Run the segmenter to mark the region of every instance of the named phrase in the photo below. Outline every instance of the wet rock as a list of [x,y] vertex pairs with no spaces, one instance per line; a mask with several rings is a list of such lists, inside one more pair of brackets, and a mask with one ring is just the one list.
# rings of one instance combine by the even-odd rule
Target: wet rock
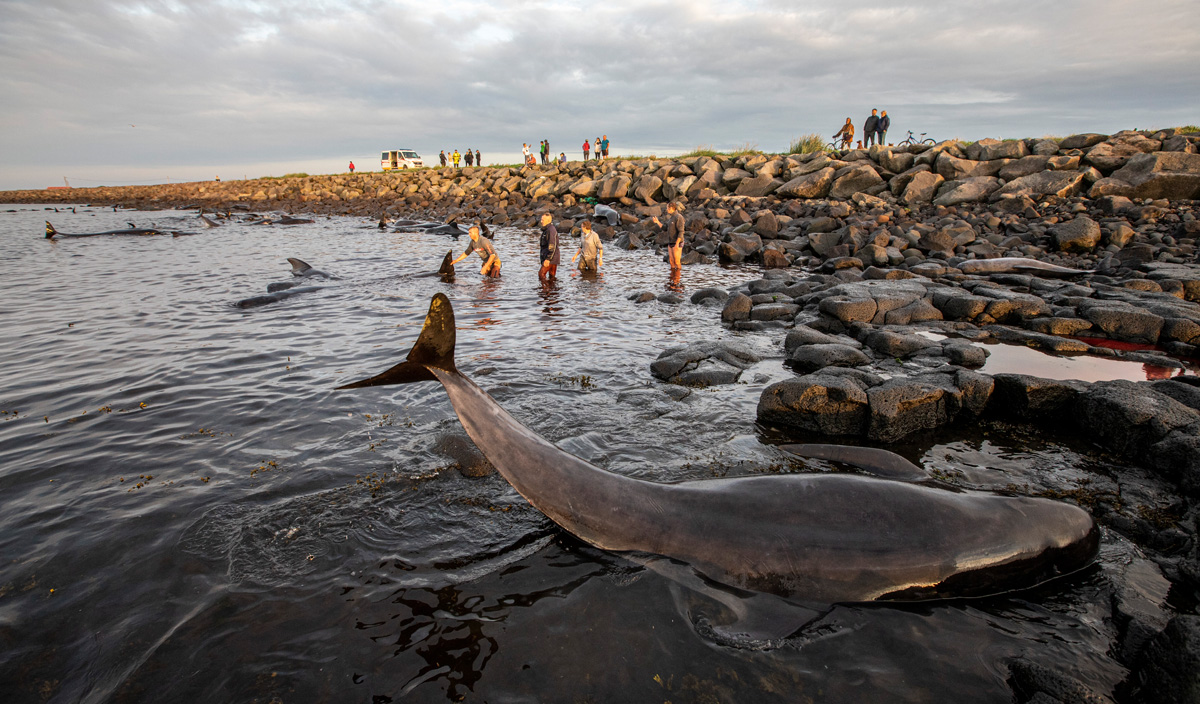
[[644,303],[656,300],[657,296],[653,292],[647,291],[642,291],[633,294],[628,297],[628,299],[637,303]]
[[813,372],[828,367],[851,367],[869,364],[871,360],[862,352],[855,348],[844,344],[834,343],[832,344],[810,344],[797,347],[791,351],[787,359],[787,364],[802,372]]
[[1195,410],[1200,412],[1200,386],[1195,386],[1170,379],[1151,382],[1151,387],[1157,392],[1167,396]]
[[1011,374],[998,374],[993,377],[995,385],[988,410],[1007,416],[1027,421],[1034,421],[1049,417],[1056,417],[1072,406],[1082,390],[1087,387],[1086,383],[1071,380],[1063,381],[1045,379],[1029,375]]
[[954,376],[954,385],[962,392],[960,412],[964,412],[974,416],[979,416],[985,411],[994,389],[995,383],[992,376],[963,369],[957,371]]
[[1175,704],[1200,702],[1200,616],[1181,614],[1173,618],[1162,632],[1151,640],[1141,654],[1129,677],[1135,694],[1128,700],[1143,702],[1147,704]]
[[867,384],[849,377],[826,374],[812,374],[804,377],[778,382],[764,389],[757,407],[757,417],[761,422],[782,424],[825,435],[861,435],[865,428],[868,416]]
[[1040,173],[1022,177],[1012,180],[999,189],[990,197],[995,202],[1005,195],[1022,195],[1037,199],[1048,196],[1067,197],[1081,194],[1086,184],[1084,174],[1076,172],[1052,171],[1047,170]]
[[657,300],[662,303],[672,305],[676,305],[683,302],[683,297],[675,293],[664,293],[657,296]]
[[1092,328],[1092,322],[1076,318],[1056,317],[1048,317],[1046,318],[1037,318],[1029,321],[1030,329],[1040,333],[1059,336],[1070,336],[1078,334]]
[[744,294],[738,293],[729,297],[722,311],[722,320],[728,323],[736,321],[748,320],[753,306],[752,299]]
[[685,386],[702,387],[713,385],[735,383],[740,377],[742,371],[762,359],[749,348],[739,343],[705,341],[664,350],[651,365],[651,372],[655,377],[668,382]]
[[909,357],[922,350],[938,346],[939,344],[920,335],[901,333],[889,330],[875,330],[867,335],[864,344],[883,356],[896,359]]
[[1015,692],[1020,694],[1019,700],[1033,702],[1039,696],[1045,695],[1044,701],[1057,702],[1063,704],[1112,704],[1113,700],[1109,696],[1097,691],[1078,679],[1057,668],[1052,668],[1023,658],[1019,658],[1010,663],[1010,684]]
[[777,269],[790,267],[791,263],[782,252],[773,248],[764,248],[761,253],[763,267],[769,269]]
[[1076,421],[1096,442],[1107,448],[1131,457],[1147,457],[1152,446],[1168,436],[1173,431],[1200,422],[1200,413],[1164,394],[1133,382],[1119,381],[1097,382],[1081,393],[1074,405]]
[[951,364],[964,367],[977,368],[985,364],[988,353],[984,348],[961,341],[949,341],[942,346],[943,353]]
[[1091,251],[1100,243],[1101,233],[1100,226],[1089,217],[1081,215],[1068,222],[1053,226],[1050,231],[1054,238],[1056,247],[1062,251]]
[[894,379],[868,390],[869,414],[867,435],[870,439],[885,442],[892,442],[918,431],[936,428],[949,422],[953,419],[960,405],[955,396],[960,393],[944,376]]
[[693,304],[698,304],[707,299],[715,299],[724,302],[729,298],[729,293],[724,289],[712,287],[700,289],[694,292],[690,299]]
[[803,345],[836,344],[845,344],[846,341],[818,331],[805,325],[797,325],[794,329],[788,332],[784,342],[785,351],[789,354],[795,349]]
[[750,320],[791,320],[799,310],[799,306],[789,303],[768,303],[754,306],[751,311]]
[[833,296],[822,299],[819,305],[820,311],[845,323],[858,321],[867,322],[873,319],[877,310],[877,304],[873,298],[853,298],[846,296]]
[[1145,310],[1120,301],[1098,301],[1080,306],[1080,311],[1093,325],[1116,339],[1153,344],[1157,341],[1164,323],[1163,318]]

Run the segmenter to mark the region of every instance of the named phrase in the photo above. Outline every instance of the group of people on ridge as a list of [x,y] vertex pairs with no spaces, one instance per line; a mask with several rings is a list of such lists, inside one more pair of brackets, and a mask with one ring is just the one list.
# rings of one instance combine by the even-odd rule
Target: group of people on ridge
[[[449,158],[444,150],[440,151],[439,158],[442,167],[446,167],[449,159],[455,168],[460,168],[460,161],[464,159],[464,155],[460,155],[459,151],[455,149]],[[465,161],[467,168],[477,164],[482,167],[482,158],[480,153],[477,149],[472,154],[472,150],[468,148],[465,152]]]
[[[607,135],[595,139],[595,157],[598,161],[609,157],[609,141]],[[583,160],[585,162],[589,160],[589,152],[592,146],[586,138],[582,144]]]
[[[539,281],[555,280],[561,258],[558,233],[550,213],[545,213],[540,217],[541,233],[539,240]],[[596,274],[603,264],[603,245],[590,220],[584,220],[580,225],[580,241],[578,249],[571,259],[582,274]],[[684,242],[685,224],[680,205],[671,201],[667,206],[665,225],[657,217],[651,218],[655,225],[666,230],[668,237],[668,258],[672,272],[680,270]],[[482,234],[479,225],[469,227],[470,241],[463,253],[453,260],[451,264],[456,264],[474,253],[479,255],[483,263],[480,270],[482,277],[499,278],[502,263],[496,252],[493,242]]]
[[[887,131],[890,127],[890,119],[886,110],[879,114],[879,109],[872,109],[871,114],[863,124],[863,137],[858,143],[858,148],[868,147],[875,143],[884,146]],[[845,122],[840,131],[833,135],[834,140],[841,138],[841,149],[847,149],[854,140],[855,128],[851,118],[847,117]]]

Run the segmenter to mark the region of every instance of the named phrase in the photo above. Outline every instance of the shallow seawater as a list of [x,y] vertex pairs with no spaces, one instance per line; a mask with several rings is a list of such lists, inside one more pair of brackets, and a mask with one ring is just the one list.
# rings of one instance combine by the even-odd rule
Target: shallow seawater
[[[676,283],[652,253],[608,250],[603,278],[582,281],[564,260],[557,285],[544,287],[535,279],[535,234],[505,228],[495,240],[506,267],[500,281],[481,281],[476,257],[462,263],[454,284],[429,276],[449,248],[460,252],[467,240],[380,232],[366,219],[345,218],[287,227],[232,224],[205,231],[190,213],[78,208],[75,214],[25,206],[0,214],[0,259],[6,294],[0,316],[0,588],[0,690],[12,702],[443,701],[1011,701],[1007,663],[1022,655],[1109,692],[1126,674],[1108,651],[1114,636],[1105,584],[1121,575],[1116,558],[1060,584],[1005,598],[899,607],[839,606],[775,650],[727,648],[701,636],[691,619],[706,608],[680,587],[634,562],[581,544],[533,509],[498,475],[474,477],[453,467],[464,435],[441,388],[431,383],[338,392],[333,387],[382,371],[405,357],[435,292],[449,295],[458,320],[457,365],[526,425],[565,449],[613,472],[664,482],[795,469],[774,446],[789,437],[755,425],[755,405],[764,386],[792,374],[782,366],[782,334],[732,332],[718,325],[719,308],[627,301],[630,293],[733,286],[756,275],[752,269],[688,268]],[[1115,468],[1081,448],[1000,429],[988,435],[952,429],[896,450],[980,487],[1071,485]],[[649,374],[649,363],[667,346],[708,339],[740,339],[766,355],[738,384],[671,397]],[[232,305],[290,277],[287,256],[339,277],[279,303],[243,310]],[[47,241],[40,236],[47,216],[61,232],[98,231],[135,223],[199,233],[182,237],[104,237]],[[1106,550],[1125,544],[1110,534]]]

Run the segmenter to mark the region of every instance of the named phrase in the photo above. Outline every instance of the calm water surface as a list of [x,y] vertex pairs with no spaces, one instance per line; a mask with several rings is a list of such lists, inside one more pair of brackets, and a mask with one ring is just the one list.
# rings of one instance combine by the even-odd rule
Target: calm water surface
[[[285,228],[232,224],[204,231],[188,212],[56,212],[27,207],[0,215],[0,266],[5,282],[0,329],[0,691],[12,702],[258,702],[943,701],[1010,702],[1007,662],[1022,654],[1106,689],[1126,675],[1108,653],[1114,633],[1103,585],[1117,560],[1071,582],[1016,597],[902,608],[841,606],[778,649],[760,652],[723,647],[698,635],[690,620],[695,598],[629,560],[582,545],[531,508],[496,474],[474,477],[455,466],[470,449],[446,396],[434,383],[338,392],[334,386],[377,373],[401,360],[415,339],[432,295],[441,290],[455,303],[459,366],[525,424],[570,452],[617,473],[665,481],[794,469],[773,446],[786,438],[753,423],[761,388],[792,373],[782,367],[782,334],[739,334],[720,328],[718,308],[627,301],[632,292],[731,286],[755,276],[750,269],[689,268],[675,284],[657,256],[609,249],[602,279],[581,281],[564,261],[556,287],[538,285],[535,234],[506,228],[495,240],[506,267],[501,281],[481,281],[476,256],[460,265],[456,284],[422,276],[467,240],[379,232],[367,220],[344,218]],[[1032,482],[1048,475],[1080,480],[1112,469],[1080,449],[1017,434],[957,434],[897,449],[928,465],[961,472],[983,487]],[[649,364],[665,347],[703,339],[741,339],[768,356],[733,385],[673,398],[649,374]],[[289,255],[338,276],[318,291],[247,311],[232,305],[289,276]],[[199,232],[187,237],[104,237],[46,242],[40,235],[46,216],[64,233],[111,229],[129,222]]]

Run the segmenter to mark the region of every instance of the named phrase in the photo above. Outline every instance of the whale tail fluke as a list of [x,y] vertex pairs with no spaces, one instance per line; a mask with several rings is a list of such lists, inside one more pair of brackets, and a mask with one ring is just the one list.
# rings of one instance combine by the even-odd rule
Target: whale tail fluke
[[339,390],[374,386],[403,384],[424,381],[438,381],[431,368],[452,372],[457,372],[454,362],[456,335],[454,316],[450,300],[442,293],[436,293],[433,298],[417,342],[410,351],[405,361],[376,376],[338,387]]
[[49,221],[45,221],[45,238],[50,239],[54,237],[58,232]]

